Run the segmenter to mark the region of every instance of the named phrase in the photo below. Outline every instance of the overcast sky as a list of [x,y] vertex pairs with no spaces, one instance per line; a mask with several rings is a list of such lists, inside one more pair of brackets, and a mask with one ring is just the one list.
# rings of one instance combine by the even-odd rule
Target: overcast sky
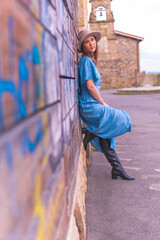
[[112,0],[111,7],[114,15],[115,21],[114,25],[115,29],[121,31],[135,35],[140,36],[145,38],[140,44],[140,59],[141,71],[152,72],[160,72],[160,26],[159,28],[160,22],[160,0]]

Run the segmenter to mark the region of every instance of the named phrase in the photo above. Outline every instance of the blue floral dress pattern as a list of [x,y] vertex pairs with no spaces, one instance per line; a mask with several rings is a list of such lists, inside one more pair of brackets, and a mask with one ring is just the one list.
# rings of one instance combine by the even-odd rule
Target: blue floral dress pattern
[[98,136],[107,140],[111,148],[115,149],[115,137],[119,136],[127,132],[131,132],[131,126],[130,117],[128,113],[122,110],[113,108],[112,107],[104,106],[94,99],[87,88],[86,84],[86,80],[93,79],[95,85],[100,95],[100,83],[102,82],[100,74],[96,66],[90,57],[84,55],[80,60],[78,64],[79,83],[80,87],[79,102],[79,112],[83,122],[87,125],[86,129],[90,131],[97,136],[97,137],[92,140],[91,143],[98,151],[102,152],[102,150]]

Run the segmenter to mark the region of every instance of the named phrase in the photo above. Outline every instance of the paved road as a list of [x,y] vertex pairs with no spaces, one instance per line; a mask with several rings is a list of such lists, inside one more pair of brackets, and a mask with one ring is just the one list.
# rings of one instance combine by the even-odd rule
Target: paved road
[[111,168],[109,164],[102,153],[96,152],[92,152],[92,157],[91,164],[88,168],[88,189],[86,197],[87,217],[87,240],[160,240],[160,94],[146,95],[113,95],[111,91],[103,91],[102,96],[109,105],[114,107],[124,109],[131,115],[132,123],[132,132],[116,138],[116,151],[126,171],[130,174],[136,177],[136,181],[126,181],[121,179],[115,180],[111,180]]

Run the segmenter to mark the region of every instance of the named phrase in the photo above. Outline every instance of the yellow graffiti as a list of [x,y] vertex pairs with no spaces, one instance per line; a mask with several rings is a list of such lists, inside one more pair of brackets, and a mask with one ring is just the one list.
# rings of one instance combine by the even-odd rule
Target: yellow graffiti
[[44,240],[44,236],[45,222],[45,209],[43,203],[42,203],[40,198],[41,194],[41,177],[42,176],[38,175],[36,180],[35,187],[35,202],[34,213],[34,217],[38,217],[40,222],[39,223],[39,227],[36,240]]
[[42,160],[42,164],[45,166],[47,164],[47,160],[48,160],[47,156],[44,156]]
[[46,239],[47,240],[51,240],[53,239],[53,235],[55,228],[55,223],[58,217],[59,210],[60,204],[60,199],[62,195],[64,186],[64,183],[59,183],[57,186],[57,194],[54,200],[54,202],[52,202],[50,207],[48,210],[48,217],[46,221],[46,211],[44,206],[41,200],[41,188],[42,190],[41,178],[40,174],[37,175],[35,186],[35,197],[34,195],[35,203],[34,211],[33,213],[34,217],[38,217],[39,221],[39,228],[38,228],[36,240],[42,240]]

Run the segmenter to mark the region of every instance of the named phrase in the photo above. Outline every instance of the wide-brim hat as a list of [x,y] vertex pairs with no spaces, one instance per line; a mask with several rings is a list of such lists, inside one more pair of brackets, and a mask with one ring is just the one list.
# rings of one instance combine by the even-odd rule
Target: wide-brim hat
[[84,40],[90,36],[94,36],[95,37],[97,42],[101,39],[101,35],[100,32],[92,32],[86,29],[83,30],[82,30],[78,33],[78,37],[77,50],[79,53],[82,53],[82,44]]

